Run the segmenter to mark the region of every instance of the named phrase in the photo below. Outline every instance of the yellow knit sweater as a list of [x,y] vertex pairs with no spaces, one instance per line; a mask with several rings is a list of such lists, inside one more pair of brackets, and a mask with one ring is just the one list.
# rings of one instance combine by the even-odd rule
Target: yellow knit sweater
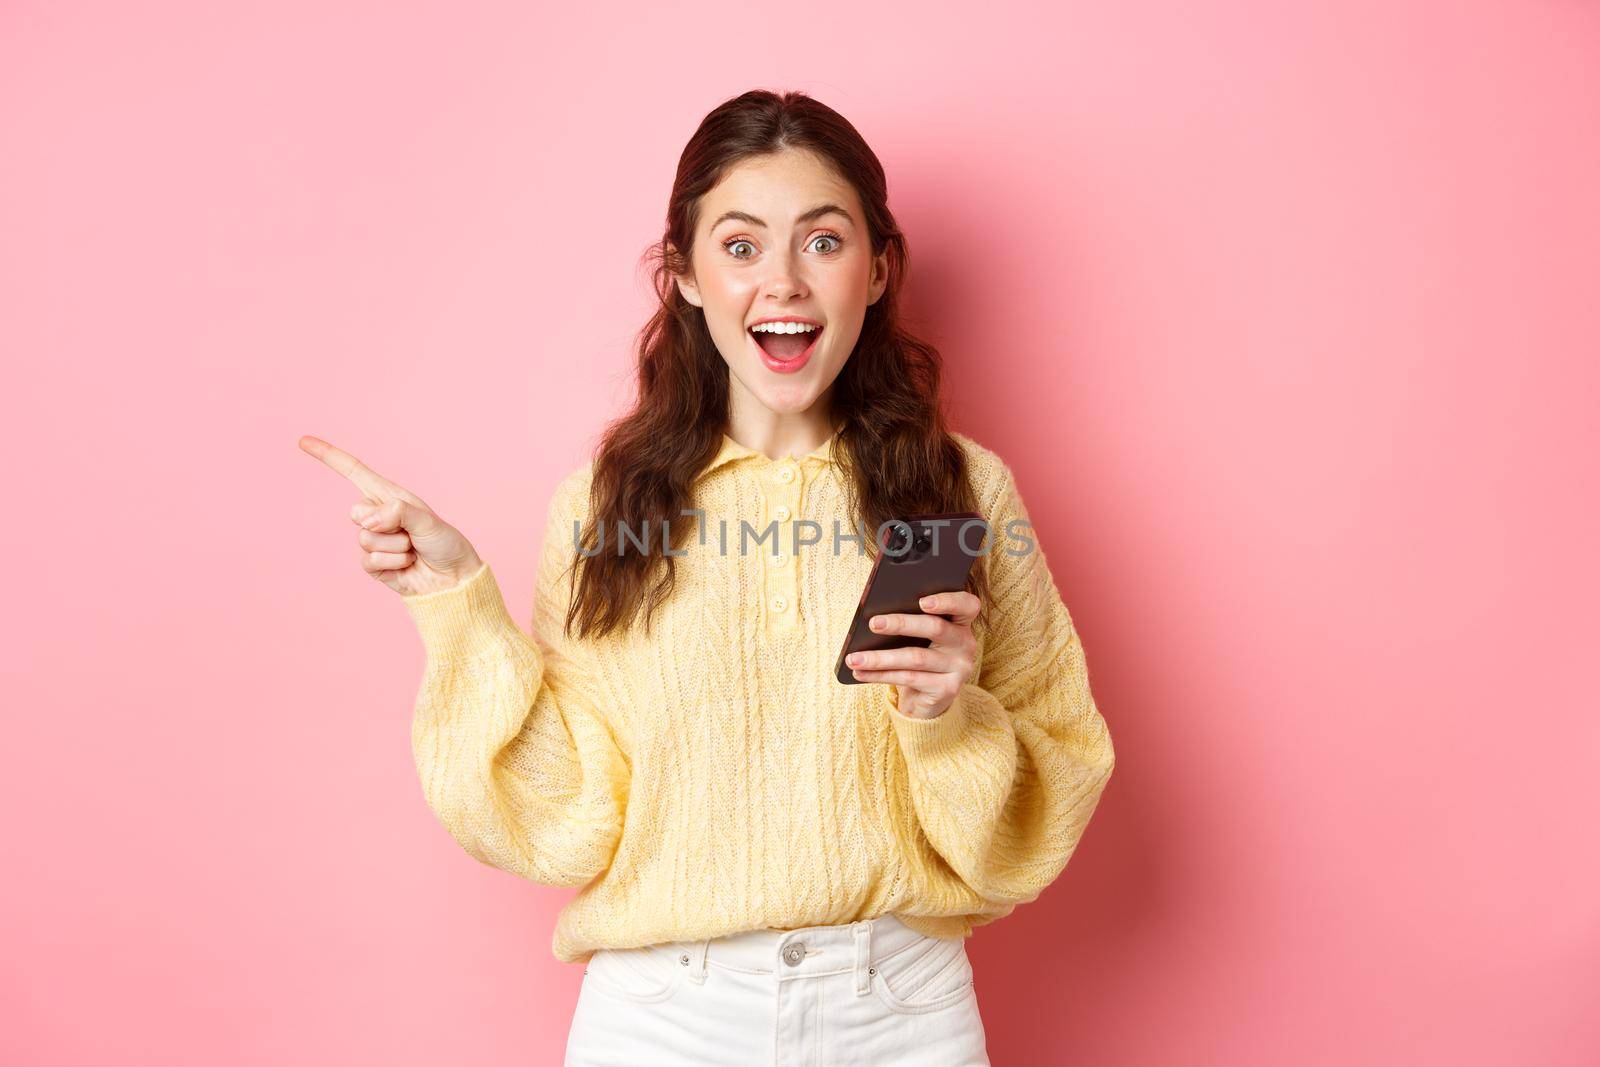
[[[725,436],[722,449],[693,485],[704,531],[676,560],[677,586],[649,627],[578,642],[561,632],[575,560],[573,523],[587,518],[591,462],[565,476],[552,497],[544,533],[530,636],[514,624],[488,564],[452,589],[403,598],[426,649],[427,663],[414,711],[413,750],[426,801],[446,829],[474,858],[540,884],[582,887],[558,917],[551,950],[563,962],[584,962],[595,949],[697,939],[750,929],[839,924],[890,913],[929,936],[962,936],[1034,899],[1066,866],[1110,776],[1115,756],[1106,723],[1092,698],[1082,643],[1032,533],[1013,474],[994,452],[956,433],[971,462],[981,511],[993,528],[991,629],[980,637],[975,673],[946,712],[928,720],[901,715],[894,685],[837,682],[834,663],[871,566],[872,545],[833,539],[854,532],[832,440],[805,457],[774,460]],[[754,543],[776,521],[781,542]],[[742,520],[752,530],[740,552]]]

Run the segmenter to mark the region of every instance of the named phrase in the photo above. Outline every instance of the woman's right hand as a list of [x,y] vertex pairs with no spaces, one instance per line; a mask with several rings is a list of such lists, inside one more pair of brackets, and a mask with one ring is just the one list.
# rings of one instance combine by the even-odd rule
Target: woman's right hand
[[358,541],[363,550],[362,566],[367,573],[401,595],[422,594],[447,590],[473,574],[483,563],[469,541],[456,529],[443,521],[416,495],[375,473],[350,454],[316,437],[308,435],[299,438],[299,447],[348,479],[361,493],[363,499],[351,507],[349,516],[358,527]]

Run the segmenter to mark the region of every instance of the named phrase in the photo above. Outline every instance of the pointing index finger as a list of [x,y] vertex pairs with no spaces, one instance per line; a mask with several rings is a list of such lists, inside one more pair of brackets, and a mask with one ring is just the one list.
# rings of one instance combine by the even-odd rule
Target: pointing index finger
[[352,455],[315,436],[307,435],[300,438],[299,443],[302,450],[319,459],[327,466],[348,479],[371,500],[382,501],[404,495],[397,487],[376,473]]

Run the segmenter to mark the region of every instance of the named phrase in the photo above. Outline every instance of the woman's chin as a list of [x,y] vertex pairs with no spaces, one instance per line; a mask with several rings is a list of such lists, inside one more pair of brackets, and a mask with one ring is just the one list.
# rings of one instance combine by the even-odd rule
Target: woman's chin
[[777,414],[797,414],[810,409],[816,401],[820,391],[804,383],[795,383],[769,387],[755,391],[755,399],[766,408]]
[[794,374],[775,374],[764,365],[740,364],[736,376],[744,391],[764,407],[778,414],[794,414],[808,410],[817,400],[826,387],[827,380],[822,375],[822,366],[814,364]]

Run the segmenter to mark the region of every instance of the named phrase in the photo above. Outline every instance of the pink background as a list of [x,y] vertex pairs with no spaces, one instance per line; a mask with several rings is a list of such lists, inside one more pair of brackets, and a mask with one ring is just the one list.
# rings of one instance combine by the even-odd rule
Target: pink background
[[854,121],[882,157],[914,255],[910,312],[949,357],[954,422],[1013,464],[1085,643],[1120,765],[1081,850],[1058,884],[970,945],[997,1064],[1580,1064],[1600,1057],[1600,721],[1595,694],[1600,190],[1600,9],[1578,2],[1164,2],[968,8],[719,3],[534,14],[528,4],[5,4],[0,26],[0,342],[5,354],[7,644],[0,996],[6,1062],[37,1064],[556,1064],[582,973],[550,956],[552,919],[571,892],[524,883],[468,858],[423,807],[407,733],[422,651],[400,602],[359,570],[347,484],[295,448],[299,434],[320,434],[413,489],[472,537],[526,620],[539,525],[550,491],[628,398],[630,343],[648,307],[636,259],[659,229],[678,152],[704,112],[747,87],[804,88]]

